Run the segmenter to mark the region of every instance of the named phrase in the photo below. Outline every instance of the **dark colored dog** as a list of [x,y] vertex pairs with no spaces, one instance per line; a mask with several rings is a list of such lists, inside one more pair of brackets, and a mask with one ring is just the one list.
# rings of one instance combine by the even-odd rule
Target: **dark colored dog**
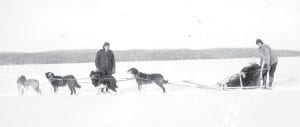
[[[104,94],[104,88],[106,88],[106,92],[108,92],[108,89],[113,90],[111,91],[117,92],[116,88],[118,88],[116,79],[114,78],[116,77],[110,76],[106,76],[101,73],[97,71],[91,71],[90,76],[91,81],[92,79],[92,84],[96,87],[100,86],[102,94],[103,92]],[[99,92],[100,94],[100,91]]]
[[50,82],[54,89],[54,92],[57,92],[58,88],[58,87],[62,87],[68,85],[69,88],[71,92],[71,95],[76,94],[76,90],[75,87],[77,88],[81,88],[81,87],[77,82],[76,78],[72,75],[62,76],[55,76],[54,73],[50,72],[45,73],[46,77]]
[[138,89],[141,90],[141,86],[147,84],[155,83],[156,84],[162,89],[164,93],[166,92],[165,87],[163,85],[168,83],[168,81],[164,80],[164,77],[160,74],[147,74],[139,72],[136,68],[132,68],[128,70],[128,73],[132,74],[136,80],[136,81],[138,85]]

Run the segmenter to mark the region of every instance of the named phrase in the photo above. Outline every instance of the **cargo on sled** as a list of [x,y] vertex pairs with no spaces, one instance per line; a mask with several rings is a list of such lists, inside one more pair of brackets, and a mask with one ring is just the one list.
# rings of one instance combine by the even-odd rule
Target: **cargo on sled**
[[264,76],[267,72],[267,70],[265,66],[263,67],[259,66],[257,63],[253,62],[251,62],[249,66],[244,67],[240,72],[240,73],[235,74],[217,83],[218,87],[219,87],[224,90],[229,89],[253,89],[262,88],[264,87],[262,83],[261,84],[262,76],[263,74]]

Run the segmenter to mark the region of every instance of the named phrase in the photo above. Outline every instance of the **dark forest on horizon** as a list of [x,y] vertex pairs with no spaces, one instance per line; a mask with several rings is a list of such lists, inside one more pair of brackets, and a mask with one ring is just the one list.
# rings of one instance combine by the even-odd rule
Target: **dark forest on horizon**
[[[216,49],[205,49],[201,50],[181,49],[168,49],[140,50],[114,50],[115,57],[117,62],[140,61],[155,61],[178,60],[184,60],[207,59],[214,59],[237,58],[245,58],[258,57],[258,50],[253,48],[220,48]],[[46,64],[69,63],[85,63],[94,61],[96,56],[97,50],[93,49],[87,50],[73,50],[51,51],[44,52],[26,53],[20,52],[0,53],[0,65],[9,65],[32,64]],[[300,56],[300,51],[284,50],[273,50],[279,57],[291,57]]]

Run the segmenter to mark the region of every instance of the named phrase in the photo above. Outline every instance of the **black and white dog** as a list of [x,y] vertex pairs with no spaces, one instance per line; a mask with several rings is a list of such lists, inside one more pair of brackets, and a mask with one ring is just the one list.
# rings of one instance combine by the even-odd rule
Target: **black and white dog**
[[61,87],[62,87],[67,85],[69,88],[71,92],[71,95],[75,95],[76,93],[76,89],[74,88],[81,88],[81,87],[78,83],[76,79],[73,75],[61,76],[55,76],[53,72],[48,72],[46,73],[45,74],[46,78],[49,80],[54,89],[55,94],[60,86]]
[[117,82],[114,76],[106,76],[101,73],[98,71],[91,71],[90,74],[90,78],[92,82],[92,84],[96,87],[100,87],[98,93],[101,94],[99,93],[104,93],[104,90],[105,88],[107,93],[109,89],[113,91],[113,92],[117,92],[116,88],[117,90],[117,87],[118,89]]
[[160,74],[148,74],[140,72],[135,68],[132,68],[127,71],[127,72],[133,75],[136,80],[136,81],[138,85],[138,89],[141,90],[142,85],[154,83],[158,85],[163,91],[165,93],[166,91],[164,85],[168,83],[168,81],[164,79],[164,77]]

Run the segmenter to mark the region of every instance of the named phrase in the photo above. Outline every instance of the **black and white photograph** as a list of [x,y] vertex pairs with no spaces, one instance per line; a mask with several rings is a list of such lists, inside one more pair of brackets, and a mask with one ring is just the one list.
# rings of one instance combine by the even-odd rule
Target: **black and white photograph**
[[0,127],[7,127],[300,127],[300,107],[300,0],[295,0],[0,0]]

